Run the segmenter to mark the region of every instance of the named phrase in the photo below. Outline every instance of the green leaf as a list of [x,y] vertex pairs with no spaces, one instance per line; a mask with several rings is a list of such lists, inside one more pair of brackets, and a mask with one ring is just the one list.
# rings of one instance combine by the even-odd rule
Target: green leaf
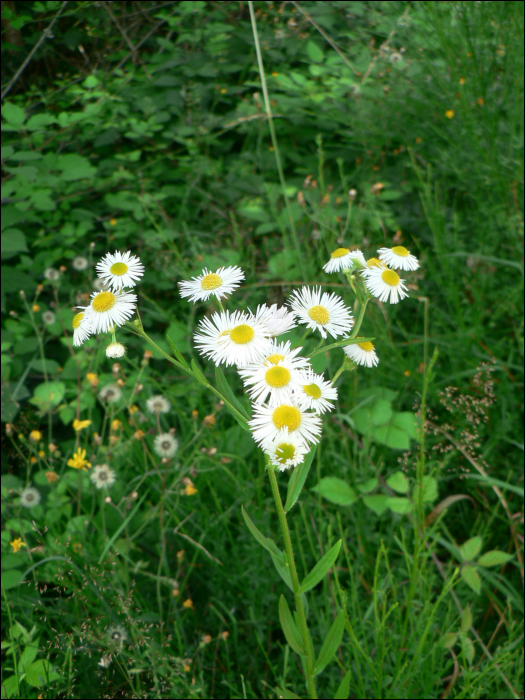
[[350,687],[351,672],[349,670],[345,675],[340,684],[337,690],[334,695],[334,700],[347,700],[349,695]]
[[342,544],[342,540],[339,540],[335,545],[331,547],[303,580],[300,587],[301,592],[304,593],[312,588],[323,579],[333,565],[338,556]]
[[280,559],[284,559],[284,554],[275,544],[271,539],[265,537],[255,525],[250,518],[244,508],[244,506],[241,506],[241,511],[246,524],[248,528],[257,541],[272,555]]
[[499,550],[491,550],[482,555],[478,560],[478,564],[484,567],[488,567],[497,566],[501,565],[513,559],[513,556],[507,553],[503,552]]
[[[4,146],[2,147],[1,148],[1,160],[5,160],[10,158],[13,154],[15,151],[13,147],[11,146]],[[13,188],[10,192],[10,193],[15,190]],[[4,195],[3,190],[2,192],[2,198]],[[7,194],[4,196],[8,196]]]
[[44,686],[51,681],[60,679],[60,675],[54,671],[51,663],[47,660],[40,659],[42,660],[35,661],[26,671],[25,679],[28,684],[34,687],[40,687]]
[[65,394],[66,386],[63,382],[44,382],[36,387],[33,397],[28,401],[37,407],[41,412],[48,412],[60,404]]
[[82,85],[86,88],[91,89],[99,85],[101,83],[100,82],[95,75],[90,75],[83,81]]
[[371,434],[373,439],[377,442],[393,449],[406,450],[410,448],[410,439],[406,432],[401,430],[392,423],[388,425],[376,427],[372,429]]
[[461,620],[460,627],[460,631],[463,633],[467,633],[472,625],[473,618],[471,610],[468,605],[464,610]]
[[370,407],[370,421],[373,426],[381,426],[389,422],[392,418],[393,412],[390,401],[383,399],[377,399]]
[[378,484],[378,479],[374,477],[361,484],[358,484],[357,487],[358,491],[363,494],[368,494],[376,488]]
[[279,688],[279,687],[275,689],[278,698],[283,698],[286,700],[301,700],[301,696],[299,696],[294,693],[286,688]]
[[400,514],[406,514],[412,510],[412,502],[408,498],[396,497],[387,497],[387,506],[394,512]]
[[[432,502],[438,497],[438,493],[437,482],[433,477],[427,476],[423,476],[423,502]],[[412,500],[417,504],[419,500],[419,488],[417,483],[413,490],[412,495]]]
[[459,551],[461,556],[464,561],[470,561],[474,560],[479,553],[481,549],[483,542],[482,538],[479,535],[468,540],[459,547]]
[[181,353],[166,331],[166,338],[175,358],[184,366],[189,369],[189,365]]
[[461,635],[461,641],[462,651],[469,664],[473,664],[472,663],[474,659],[475,652],[473,643],[469,637],[465,635]]
[[467,584],[475,593],[479,594],[481,590],[481,580],[478,573],[474,567],[468,564],[461,567],[461,577]]
[[325,477],[311,490],[316,492],[334,504],[346,506],[350,505],[356,501],[357,497],[353,489],[344,481],[336,477]]
[[217,385],[217,387],[224,397],[248,420],[249,416],[244,406],[239,401],[233,392],[220,367],[216,365],[215,374]]
[[364,496],[362,500],[367,507],[374,511],[377,515],[381,515],[389,506],[390,497],[385,495],[377,494],[376,495]]
[[203,385],[204,386],[208,388],[209,384],[204,375],[200,369],[196,364],[192,358],[191,361],[191,367],[193,374],[197,381]]
[[9,228],[2,232],[1,241],[1,252],[2,258],[8,258],[12,257],[20,252],[28,252],[25,234],[21,230],[14,228]]
[[43,373],[45,371],[50,374],[55,374],[60,366],[58,362],[55,360],[48,358],[44,360],[38,358],[33,360],[31,364],[31,369],[37,372]]
[[394,415],[391,425],[406,433],[409,437],[415,440],[419,439],[418,427],[419,423],[417,416],[410,412],[399,412]]
[[38,642],[34,642],[30,645],[26,646],[20,657],[19,662],[19,672],[24,672],[32,663],[36,657],[38,652]]
[[18,586],[22,578],[22,572],[16,569],[12,569],[10,570],[2,572],[1,581],[1,587],[6,590],[9,590]]
[[36,114],[31,117],[30,118],[25,126],[25,130],[34,131],[41,130],[50,125],[56,123],[56,119],[53,115],[46,113],[39,113],[41,114]]
[[2,116],[7,121],[13,125],[20,126],[24,123],[25,119],[25,111],[20,107],[12,103],[6,102],[2,107]]
[[314,666],[314,674],[317,675],[322,672],[322,671],[334,656],[342,640],[344,630],[345,618],[343,610],[340,610],[329,631],[320,651],[319,656]]
[[319,48],[317,44],[310,40],[306,44],[306,49],[308,57],[315,63],[321,62],[324,57],[323,51]]
[[444,648],[451,648],[456,644],[457,638],[458,637],[457,633],[449,632],[448,631],[441,639],[441,644],[442,644]]
[[279,558],[272,553],[271,552],[271,557],[275,567],[282,579],[291,591],[293,592],[293,585],[289,568],[288,564],[283,553]]
[[409,489],[409,483],[407,478],[403,472],[398,471],[391,475],[386,481],[387,485],[393,490],[399,493],[408,493]]
[[91,165],[88,159],[78,154],[73,153],[58,156],[57,167],[58,170],[62,171],[61,178],[64,181],[74,181],[87,178],[93,178],[97,173],[97,169],[92,166]]
[[289,512],[298,500],[308,474],[316,452],[316,446],[315,444],[306,456],[303,462],[294,469],[288,482],[286,502],[284,508],[285,512]]
[[2,698],[10,698],[17,693],[19,685],[21,679],[19,678],[17,683],[17,676],[13,675],[14,676],[10,676],[4,680],[2,677],[1,689],[2,687]]
[[281,594],[279,601],[279,618],[288,644],[298,655],[306,656],[302,638],[299,630],[296,625],[284,595]]

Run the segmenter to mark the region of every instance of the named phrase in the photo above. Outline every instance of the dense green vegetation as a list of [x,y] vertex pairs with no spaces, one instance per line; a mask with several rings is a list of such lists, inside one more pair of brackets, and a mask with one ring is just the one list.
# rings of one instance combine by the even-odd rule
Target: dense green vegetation
[[[247,2],[2,2],[2,619],[2,697],[307,697],[300,659],[288,645],[279,620],[279,597],[290,592],[241,517],[241,505],[261,532],[283,546],[263,454],[218,398],[128,331],[117,333],[129,350],[117,365],[106,357],[107,336],[97,335],[78,348],[71,347],[73,307],[87,305],[96,277],[94,265],[106,252],[132,250],[147,268],[138,290],[142,326],[163,353],[172,353],[172,343],[216,385],[214,370],[194,349],[192,337],[200,318],[219,307],[215,301],[194,304],[180,298],[178,282],[225,264],[242,266],[247,280],[227,303],[230,309],[285,302],[294,288],[317,284],[353,305],[355,297],[342,274],[328,275],[321,269],[337,246],[359,247],[369,258],[383,245],[402,244],[418,256],[422,267],[408,276],[410,298],[397,305],[370,304],[362,328],[381,356],[379,366],[341,374],[336,409],[323,417],[323,435],[302,492],[288,519],[301,578],[342,537],[342,548],[335,566],[308,595],[308,625],[318,651],[340,608],[346,613],[340,650],[317,679],[319,697],[345,697],[517,698],[523,695],[523,473],[523,4],[515,2],[254,2],[277,149],[272,142]],[[118,479],[107,491],[95,489],[88,472],[67,465],[79,447],[93,466],[108,462]],[[399,413],[419,417],[424,390],[427,410],[424,433],[382,431]],[[154,436],[172,429],[180,445],[174,458],[163,463],[153,449]],[[331,380],[341,365],[342,351],[317,354],[313,367]],[[171,411],[158,417],[147,412],[146,400],[159,393],[171,402]],[[250,407],[235,369],[223,373],[243,408]],[[100,400],[101,388],[118,385],[122,396],[115,402]],[[23,505],[27,486],[39,490],[40,503]],[[277,475],[283,495],[290,475]],[[74,420],[91,423],[75,431]]]

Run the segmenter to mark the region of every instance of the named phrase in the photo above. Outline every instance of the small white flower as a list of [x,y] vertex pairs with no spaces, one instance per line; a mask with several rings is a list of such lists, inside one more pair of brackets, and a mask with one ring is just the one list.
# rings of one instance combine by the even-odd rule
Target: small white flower
[[183,298],[190,297],[190,301],[207,301],[212,294],[219,299],[233,292],[245,278],[244,272],[238,267],[231,266],[226,268],[222,267],[213,273],[208,271],[206,267],[198,277],[192,277],[192,281],[184,281],[180,283],[180,296]]
[[147,409],[150,413],[154,413],[158,414],[163,413],[167,413],[170,411],[171,405],[169,401],[165,397],[161,395],[157,395],[147,399],[146,403]]
[[48,310],[49,311],[44,311],[42,314],[42,320],[45,325],[50,325],[56,322],[56,316],[53,312]]
[[58,280],[60,276],[60,272],[54,268],[46,268],[43,274],[46,279],[50,281],[56,281]]
[[378,268],[383,269],[387,267],[379,258],[373,257],[366,261],[366,266],[360,271],[363,277],[367,277],[373,270]]
[[408,296],[408,291],[403,281],[396,272],[388,268],[374,267],[365,275],[365,285],[371,294],[383,302],[388,301],[393,304],[398,303],[398,301]]
[[80,346],[84,341],[88,339],[92,332],[91,323],[83,311],[74,316],[72,320],[73,334],[73,346]]
[[90,473],[90,479],[97,489],[107,488],[113,485],[116,480],[115,472],[106,464],[102,464],[94,467],[94,468]]
[[311,291],[308,287],[303,287],[299,290],[294,290],[291,301],[292,308],[303,323],[313,330],[318,329],[323,338],[327,338],[327,332],[335,338],[339,335],[347,336],[353,325],[353,319],[349,310],[344,304],[343,300],[335,294],[321,293],[321,287],[315,288]]
[[87,307],[79,307],[84,309],[85,314],[89,321],[93,333],[107,332],[113,326],[122,326],[135,313],[137,297],[135,294],[124,292],[115,293],[111,291],[92,292],[91,299],[91,304]]
[[109,627],[107,631],[107,635],[110,641],[117,644],[122,645],[126,641],[128,637],[127,632],[122,625],[117,625]]
[[346,248],[339,248],[331,253],[331,260],[323,266],[323,270],[327,273],[331,273],[352,268],[356,259],[360,264],[363,268],[366,264],[363,254],[360,250],[351,251]]
[[251,376],[260,369],[262,365],[267,367],[284,362],[292,369],[304,369],[310,366],[307,359],[299,355],[302,347],[291,349],[291,345],[290,341],[279,341],[274,339],[268,351],[261,360],[256,363],[247,366],[239,370],[240,376],[244,379]]
[[89,265],[89,263],[88,259],[82,256],[76,256],[73,260],[72,262],[72,266],[75,270],[80,271],[87,269]]
[[139,258],[133,255],[128,251],[124,253],[118,251],[113,254],[108,253],[96,266],[97,273],[100,278],[104,279],[110,288],[117,291],[125,287],[133,287],[136,283],[144,274],[144,267]]
[[300,372],[300,385],[295,394],[295,398],[300,406],[305,409],[313,409],[316,413],[320,414],[333,409],[333,404],[329,401],[337,399],[338,393],[336,388],[332,386],[330,382],[326,381],[322,375],[318,375],[311,369]]
[[120,400],[122,394],[121,390],[117,384],[109,385],[104,387],[99,391],[98,395],[99,399],[103,402],[109,402],[111,403]]
[[296,435],[289,432],[286,427],[278,432],[274,439],[269,442],[265,448],[265,452],[270,458],[270,462],[282,471],[296,466],[304,461],[305,456],[309,450],[308,446]]
[[20,505],[24,507],[29,509],[34,507],[40,503],[41,499],[41,494],[36,488],[32,487],[27,487],[20,492]]
[[290,312],[286,306],[279,307],[278,304],[274,304],[269,308],[264,304],[257,307],[256,318],[267,325],[272,337],[278,336],[289,331],[297,325],[294,313]]
[[379,249],[378,252],[380,260],[390,267],[396,269],[401,269],[405,271],[412,271],[419,268],[419,263],[416,257],[409,252],[404,246],[396,246],[390,249],[385,247]]
[[[280,404],[291,402],[292,390],[298,386],[297,382],[299,381],[298,370],[293,367],[292,364],[284,360],[277,362],[264,362],[257,366],[257,368],[245,373],[244,384],[248,389],[251,400],[259,404],[264,403],[269,395],[269,406],[276,406]],[[242,377],[243,375],[243,370],[239,370]]]
[[366,341],[349,345],[343,347],[344,353],[358,365],[369,367],[374,367],[379,363],[379,359],[375,351],[374,346],[370,341]]
[[245,366],[258,361],[267,354],[271,346],[270,331],[266,325],[249,313],[236,311],[231,314],[227,311],[213,314],[211,319],[205,318],[199,324],[198,331],[194,336],[195,345],[200,353],[211,358],[218,365],[225,362],[227,366],[234,364],[238,366]]
[[248,423],[252,431],[254,440],[264,447],[277,437],[280,430],[287,428],[290,434],[306,443],[311,442],[317,443],[321,432],[321,420],[318,415],[306,412],[291,402],[274,407],[253,404],[254,416]]
[[106,669],[111,665],[112,661],[112,659],[110,655],[102,655],[102,656],[98,663],[99,666]]
[[396,63],[402,60],[402,55],[398,52],[392,52],[389,57],[389,61],[392,63]]
[[113,359],[117,359],[123,357],[125,354],[126,350],[125,346],[118,342],[114,342],[109,344],[106,348],[106,357]]
[[168,458],[173,457],[179,448],[179,441],[170,433],[161,433],[154,438],[154,450],[158,456]]

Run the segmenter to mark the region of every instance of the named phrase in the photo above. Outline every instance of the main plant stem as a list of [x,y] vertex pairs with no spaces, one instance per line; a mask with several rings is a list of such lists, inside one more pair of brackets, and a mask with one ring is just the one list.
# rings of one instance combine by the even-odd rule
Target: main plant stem
[[306,654],[306,663],[307,681],[309,693],[309,698],[317,698],[314,676],[314,664],[313,651],[311,647],[307,627],[306,617],[300,591],[300,586],[294,559],[292,544],[286,516],[281,499],[275,471],[271,466],[268,471],[271,486],[282,530],[285,547],[285,551],[292,581],[294,596],[299,619],[301,633]]

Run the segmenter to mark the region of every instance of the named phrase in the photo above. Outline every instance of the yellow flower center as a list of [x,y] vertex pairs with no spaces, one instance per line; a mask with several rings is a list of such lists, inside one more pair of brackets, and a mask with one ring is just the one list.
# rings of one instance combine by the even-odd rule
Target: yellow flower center
[[397,255],[403,257],[407,257],[409,254],[409,252],[405,247],[401,246],[397,246],[392,248],[392,252]]
[[339,258],[344,256],[350,252],[349,249],[345,248],[339,248],[332,252],[331,254],[331,258]]
[[98,294],[92,301],[92,306],[93,310],[97,312],[102,313],[109,311],[115,304],[117,300],[116,295],[111,292],[107,291],[103,291]]
[[287,443],[282,443],[276,448],[275,452],[275,456],[280,463],[283,464],[289,459],[293,458],[295,454],[295,449],[294,445]]
[[80,323],[84,316],[84,312],[80,312],[73,317],[72,322],[72,328],[76,330],[80,325]]
[[400,279],[398,274],[394,270],[386,269],[382,272],[381,276],[384,282],[390,286],[394,287],[398,285]]
[[223,284],[222,279],[218,274],[210,273],[212,274],[205,275],[201,281],[201,288],[204,290],[213,290],[217,288]]
[[276,364],[281,361],[285,359],[283,355],[275,353],[266,358],[266,362],[268,362],[275,365]]
[[121,276],[127,273],[127,272],[129,268],[128,267],[125,263],[121,262],[116,262],[118,263],[114,263],[110,268],[110,272],[114,275],[117,276]]
[[384,267],[384,263],[380,260],[378,258],[372,257],[367,262],[368,267]]
[[326,324],[329,321],[330,315],[327,309],[323,306],[317,305],[309,309],[308,314],[313,321],[322,325]]
[[284,387],[290,382],[291,375],[288,369],[284,367],[280,366],[274,366],[266,371],[265,377],[266,383],[270,386],[276,388]]
[[279,430],[286,427],[291,432],[300,427],[301,423],[301,413],[297,407],[286,405],[281,405],[275,409],[272,415],[272,420],[275,427]]
[[250,325],[242,324],[237,326],[231,331],[230,336],[231,339],[234,343],[243,345],[249,343],[253,339],[255,334],[253,329]]
[[319,399],[321,396],[321,390],[317,384],[313,383],[308,385],[303,385],[303,391],[309,396],[315,399]]
[[367,352],[370,352],[374,350],[374,345],[369,341],[365,341],[357,344],[363,350]]

